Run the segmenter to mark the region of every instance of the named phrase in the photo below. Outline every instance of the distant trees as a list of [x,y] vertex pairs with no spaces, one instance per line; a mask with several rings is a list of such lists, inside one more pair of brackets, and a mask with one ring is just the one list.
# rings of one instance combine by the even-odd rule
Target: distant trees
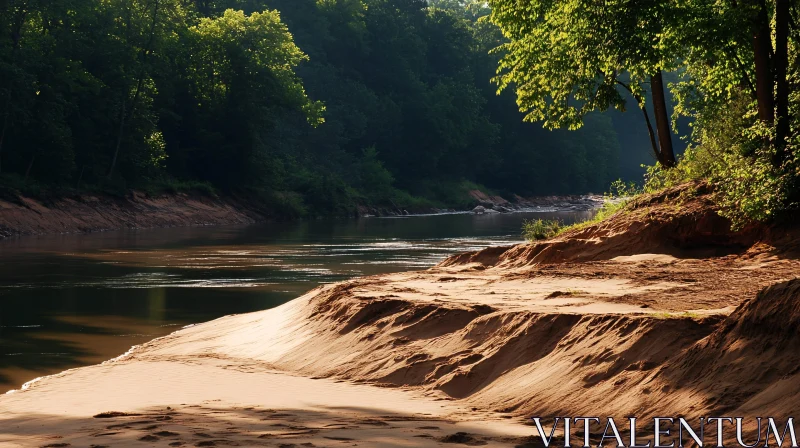
[[[270,0],[269,5],[281,11],[300,47],[311,56],[299,71],[311,96],[326,103],[326,123],[308,134],[294,138],[283,147],[296,158],[314,157],[307,148],[339,156],[326,158],[341,172],[351,172],[345,160],[366,157],[365,148],[374,148],[377,160],[391,173],[394,187],[425,197],[450,198],[452,186],[465,179],[499,189],[523,194],[551,192],[602,190],[618,175],[619,145],[610,122],[598,118],[593,125],[576,134],[547,132],[538,124],[523,123],[510,93],[498,97],[490,81],[496,67],[498,57],[487,53],[504,39],[495,25],[480,19],[490,13],[484,2],[476,1],[338,0]],[[310,178],[297,179],[293,189],[304,190]]]
[[[0,99],[2,122],[0,129],[0,169],[24,174],[25,180],[40,168],[38,178],[50,182],[77,176],[78,182],[118,184],[126,180],[144,182],[162,174],[169,153],[180,153],[180,145],[193,152],[192,142],[204,140],[204,135],[190,134],[195,131],[207,133],[214,127],[236,124],[243,133],[230,132],[225,138],[227,145],[253,138],[265,139],[275,129],[266,123],[282,109],[299,111],[315,124],[321,121],[322,105],[309,101],[293,68],[306,59],[275,11],[247,15],[229,10],[217,18],[203,18],[199,10],[180,0],[68,0],[52,2],[33,0],[6,0],[0,4]],[[257,145],[250,145],[236,154],[218,152],[220,158],[247,167]],[[200,115],[206,119],[204,130],[188,127],[177,133],[174,122]],[[200,10],[217,11],[218,3],[202,2]],[[226,174],[238,179],[242,170]]]
[[[482,19],[491,12],[482,1],[415,0],[0,0],[0,185],[38,185],[122,192],[130,188],[157,189],[161,186],[207,184],[219,189],[259,194],[281,206],[321,213],[345,213],[359,202],[391,204],[455,204],[466,186],[482,183],[496,190],[523,194],[601,191],[618,176],[619,144],[610,119],[597,114],[586,116],[587,125],[579,133],[549,132],[537,124],[523,123],[510,93],[497,96],[491,81],[499,56],[487,53],[505,40],[497,27]],[[609,72],[640,93],[640,83]],[[562,112],[547,115],[547,120],[575,120]]]
[[192,155],[183,167],[191,175],[226,187],[255,181],[269,169],[270,140],[277,137],[280,114],[294,112],[304,116],[312,127],[322,123],[323,105],[307,97],[302,83],[294,69],[308,58],[296,45],[277,11],[255,12],[247,16],[241,11],[228,9],[219,16],[202,18],[186,31],[186,37],[174,51],[176,58],[169,81],[177,86],[173,116],[176,121],[164,126],[167,144]]

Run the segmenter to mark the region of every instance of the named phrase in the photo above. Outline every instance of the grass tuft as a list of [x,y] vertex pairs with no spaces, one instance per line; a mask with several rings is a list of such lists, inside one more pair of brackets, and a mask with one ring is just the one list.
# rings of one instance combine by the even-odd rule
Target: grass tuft
[[615,199],[613,200],[607,200],[601,208],[596,213],[593,217],[587,220],[561,227],[557,234],[561,234],[568,231],[577,230],[585,228],[605,220],[623,209],[630,199]]
[[[569,231],[580,230],[603,221],[624,209],[627,204],[637,196],[643,193],[643,190],[634,183],[626,183],[620,180],[612,182],[610,191],[604,195],[605,201],[603,205],[599,208],[593,217],[587,220],[566,226],[559,222],[548,225],[548,221],[541,222],[541,224],[535,221],[526,222],[523,226],[523,235],[528,239],[532,241],[548,238],[562,234]],[[534,238],[536,235],[546,234],[545,238]],[[546,233],[549,229],[554,229],[554,234]]]
[[563,226],[561,222],[557,220],[548,220],[538,219],[536,220],[531,220],[523,222],[523,228],[522,233],[525,238],[530,241],[544,240],[545,239],[551,238],[561,233]]

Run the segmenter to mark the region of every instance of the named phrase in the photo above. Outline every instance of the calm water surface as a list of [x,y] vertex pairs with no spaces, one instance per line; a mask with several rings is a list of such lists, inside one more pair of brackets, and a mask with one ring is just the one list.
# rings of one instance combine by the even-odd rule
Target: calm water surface
[[131,347],[185,326],[226,315],[270,308],[291,300],[321,283],[338,281],[357,276],[428,268],[452,253],[520,242],[521,222],[533,218],[556,218],[569,222],[589,217],[590,212],[529,212],[498,215],[462,214],[254,225],[245,227],[216,227],[117,231],[94,234],[18,238],[0,242],[0,392],[14,388],[31,379],[70,368],[101,362],[123,353]]

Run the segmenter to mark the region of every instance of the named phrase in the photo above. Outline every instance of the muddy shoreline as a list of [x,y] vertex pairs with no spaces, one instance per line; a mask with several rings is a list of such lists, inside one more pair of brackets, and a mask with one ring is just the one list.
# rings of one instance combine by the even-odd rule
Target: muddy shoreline
[[[124,197],[101,195],[83,195],[42,200],[19,196],[0,199],[0,240],[11,237],[33,235],[87,233],[112,230],[248,224],[291,219],[279,212],[257,201],[229,196],[212,197],[200,194],[178,194],[151,196],[136,191]],[[489,212],[509,213],[517,211],[557,209],[570,210],[587,210],[602,205],[602,198],[595,196],[557,196],[526,198],[516,197],[513,203],[496,196],[488,196],[475,193],[475,204],[483,204]],[[469,213],[471,209],[464,210],[444,209],[406,210],[400,208],[359,206],[354,218],[377,216],[406,216],[448,213]]]

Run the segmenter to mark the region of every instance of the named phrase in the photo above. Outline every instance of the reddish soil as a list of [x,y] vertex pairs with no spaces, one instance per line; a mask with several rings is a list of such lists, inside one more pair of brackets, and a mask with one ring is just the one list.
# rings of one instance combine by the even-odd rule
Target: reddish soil
[[179,194],[154,197],[135,192],[124,198],[87,195],[45,201],[22,197],[14,201],[0,200],[0,238],[21,235],[88,232],[130,228],[172,227],[253,223],[267,219],[264,212],[246,202],[230,198],[215,198],[199,195]]

